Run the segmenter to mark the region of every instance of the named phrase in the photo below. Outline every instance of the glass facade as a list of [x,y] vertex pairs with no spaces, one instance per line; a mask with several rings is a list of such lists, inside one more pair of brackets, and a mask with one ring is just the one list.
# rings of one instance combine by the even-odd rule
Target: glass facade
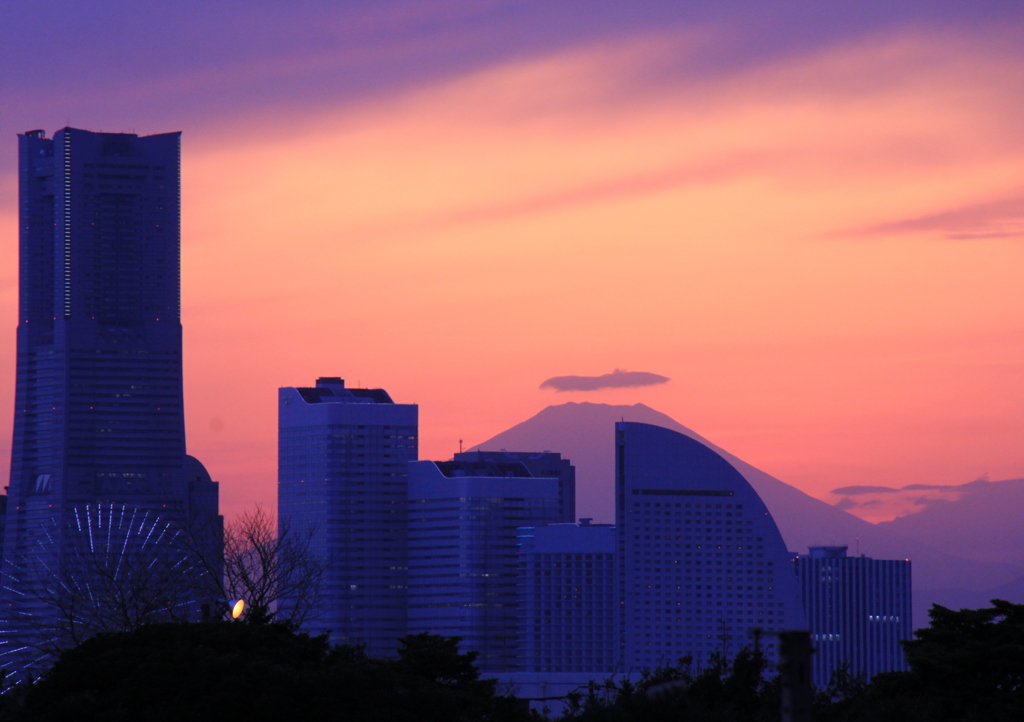
[[519,452],[503,450],[499,451],[473,451],[456,453],[453,461],[475,462],[520,463],[535,477],[546,477],[558,479],[560,512],[559,521],[569,523],[575,522],[575,468],[569,459],[563,459],[560,453],[547,451],[543,452]]
[[478,653],[477,663],[484,672],[513,671],[517,665],[519,636],[519,550],[524,541],[532,538],[533,528],[558,521],[560,511],[558,478],[535,478],[520,463],[451,461],[447,462],[423,461],[409,464],[409,577],[408,622],[410,634],[423,631],[462,637],[461,649]]
[[520,670],[526,672],[595,674],[595,678],[612,673],[618,658],[616,623],[618,611],[615,554],[615,527],[608,525],[562,523],[535,529],[533,538],[522,545],[520,555]]
[[220,556],[216,485],[186,457],[183,404],[180,305],[180,133],[143,136],[63,128],[49,140],[41,130],[19,135],[19,312],[14,431],[4,551],[5,589],[2,600],[7,628],[18,619],[37,619],[47,611],[37,591],[47,580],[47,569],[60,568],[74,516],[103,503],[131,515],[157,514],[179,528],[186,523],[212,545],[207,554]]
[[908,669],[900,641],[912,638],[911,602],[911,564],[909,560],[877,560],[863,556],[848,558],[846,546],[832,547],[811,547],[807,556],[801,555],[795,561],[804,606],[810,626],[815,653],[812,659],[815,685],[826,686],[833,671],[845,665],[851,673],[870,679],[879,673]]
[[[417,459],[418,407],[394,403],[383,389],[348,389],[340,378],[326,377],[310,388],[282,388],[279,392],[279,466],[278,509],[280,524],[289,526],[289,533],[311,537],[311,552],[329,563],[320,600],[304,630],[317,634],[329,632],[331,643],[364,644],[369,655],[392,656],[397,648],[397,639],[406,633],[407,539],[406,521],[407,462]],[[281,604],[295,604],[295,600],[283,599]]]
[[[692,655],[698,666],[705,664],[714,652],[729,658],[745,645],[753,643],[752,630],[773,631],[806,628],[797,584],[785,544],[767,509],[746,479],[718,454],[691,438],[670,430],[646,424],[623,422],[616,424],[617,453],[616,476],[619,581],[622,613],[619,622],[623,670],[674,664],[684,655]],[[776,658],[775,640],[768,635],[763,643],[770,660]]]

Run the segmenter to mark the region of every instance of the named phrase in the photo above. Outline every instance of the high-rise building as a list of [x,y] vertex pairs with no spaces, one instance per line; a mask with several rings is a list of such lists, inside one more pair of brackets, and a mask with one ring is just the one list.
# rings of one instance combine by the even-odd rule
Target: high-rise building
[[[384,389],[348,389],[341,378],[323,377],[309,388],[281,388],[279,392],[279,465],[278,510],[280,524],[289,526],[289,533],[311,540],[310,551],[328,564],[320,599],[304,629],[313,633],[329,632],[332,643],[363,644],[370,656],[391,656],[397,648],[397,639],[406,633],[407,537],[406,505],[408,480],[407,463],[417,458],[418,406],[394,403]],[[297,603],[287,598],[280,603],[288,605]]]
[[869,680],[879,673],[908,669],[901,642],[912,638],[911,601],[911,562],[907,560],[877,560],[863,556],[849,558],[846,546],[810,547],[808,556],[801,555],[795,561],[804,607],[810,627],[815,653],[812,660],[814,681],[817,686],[827,685],[833,672],[844,665],[850,673]]
[[[731,657],[743,646],[753,642],[751,632],[757,628],[769,633],[785,629],[806,629],[799,591],[786,546],[765,505],[742,474],[717,453],[689,437],[664,428],[641,423],[623,422],[616,423],[616,494],[619,577],[621,608],[619,623],[623,671],[675,663],[685,655],[692,655],[697,664],[706,663],[712,652]],[[777,659],[776,643],[770,634],[763,638],[769,660]]]
[[424,632],[462,637],[461,650],[478,652],[477,663],[484,672],[504,672],[516,669],[519,637],[519,548],[538,528],[560,520],[559,478],[534,476],[520,461],[455,460],[446,462],[419,461],[409,464],[408,512],[409,534],[408,628],[410,633]]
[[560,523],[537,528],[521,547],[519,588],[520,648],[520,670],[527,673],[578,674],[583,684],[592,679],[600,680],[614,671],[619,651],[617,627],[618,610],[615,556],[616,538],[614,525],[592,524],[588,518],[577,523]]
[[534,477],[553,477],[559,480],[559,503],[561,511],[559,522],[575,523],[575,468],[569,459],[563,459],[560,453],[547,451],[542,452],[488,451],[478,450],[457,453],[453,456],[455,461],[475,462],[480,461],[503,462],[520,462]]
[[[38,130],[19,135],[19,195],[20,271],[15,416],[3,569],[4,645],[13,649],[31,636],[18,623],[41,630],[42,620],[62,605],[53,578],[71,575],[91,591],[89,566],[107,565],[98,558],[96,534],[90,537],[88,561],[75,551],[78,537],[101,528],[106,549],[124,554],[141,544],[140,530],[162,529],[161,546],[147,548],[146,554],[164,554],[190,530],[213,545],[203,553],[220,557],[216,486],[198,463],[186,456],[182,379],[182,331],[180,315],[180,133],[141,136],[63,128],[51,140]],[[101,606],[103,600],[93,599],[86,605]]]

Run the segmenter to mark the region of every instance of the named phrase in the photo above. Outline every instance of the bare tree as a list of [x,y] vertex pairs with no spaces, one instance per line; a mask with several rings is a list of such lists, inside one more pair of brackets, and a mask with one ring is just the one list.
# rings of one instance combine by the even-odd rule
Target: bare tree
[[227,597],[245,599],[247,609],[246,617],[250,622],[287,621],[298,626],[316,616],[322,594],[321,590],[328,561],[318,556],[313,549],[314,529],[298,533],[285,520],[279,524],[258,504],[253,510],[245,512],[225,527],[224,536],[224,580]]

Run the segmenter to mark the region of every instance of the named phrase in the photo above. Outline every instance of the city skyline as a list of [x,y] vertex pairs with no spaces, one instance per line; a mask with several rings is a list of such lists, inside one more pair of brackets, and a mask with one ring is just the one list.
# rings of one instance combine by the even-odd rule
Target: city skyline
[[[812,495],[837,503],[839,487],[949,484],[1024,476],[1018,445],[1024,414],[1019,382],[1023,145],[1014,99],[1022,86],[1021,11],[1011,3],[863,5],[855,12],[790,3],[786,12],[739,2],[683,11],[650,2],[638,10],[449,5],[403,4],[391,10],[260,9],[235,31],[230,3],[165,18],[154,9],[47,12],[40,6],[6,9],[0,37],[5,66],[0,152],[0,332],[0,462],[7,466],[13,404],[17,280],[15,132],[68,125],[100,131],[185,132],[183,274],[189,448],[221,483],[226,515],[274,497],[275,388],[304,383],[326,369],[421,405],[421,457],[441,460],[561,401],[649,404]],[[552,377],[609,375],[616,369],[668,377],[666,384],[561,392],[538,387]],[[907,497],[881,492],[877,507],[850,509],[873,520],[914,509]],[[121,27],[130,33],[79,32]]]

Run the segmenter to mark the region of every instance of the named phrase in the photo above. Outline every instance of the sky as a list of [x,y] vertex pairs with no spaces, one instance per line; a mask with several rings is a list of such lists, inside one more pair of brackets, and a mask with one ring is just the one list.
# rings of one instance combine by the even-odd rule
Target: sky
[[650,405],[766,472],[874,522],[913,510],[910,495],[886,492],[864,507],[833,491],[857,487],[947,486],[1024,476],[1024,5],[1016,1],[840,2],[721,0],[714,2],[325,2],[41,2],[0,6],[0,466],[9,467],[17,293],[16,133],[36,128],[183,134],[182,311],[188,444],[220,484],[224,513],[276,502],[276,388],[313,384],[318,376],[342,376],[351,385],[386,388],[396,401],[420,404],[420,457],[441,460],[524,420],[550,404],[577,401]]

